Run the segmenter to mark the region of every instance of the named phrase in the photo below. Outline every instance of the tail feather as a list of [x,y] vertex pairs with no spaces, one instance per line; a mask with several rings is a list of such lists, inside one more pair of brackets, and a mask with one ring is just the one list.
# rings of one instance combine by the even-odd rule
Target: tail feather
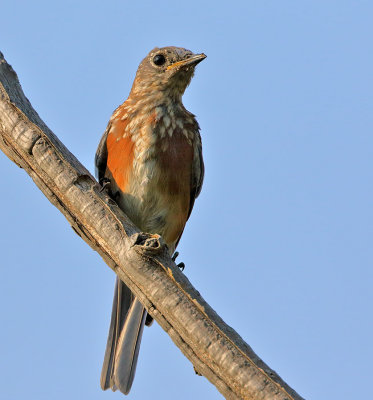
[[143,329],[146,319],[147,313],[142,305],[123,282],[117,278],[114,296],[112,314],[107,344],[101,376],[101,387],[104,391],[109,388],[113,390],[119,389],[123,394],[128,394],[131,388],[135,373]]

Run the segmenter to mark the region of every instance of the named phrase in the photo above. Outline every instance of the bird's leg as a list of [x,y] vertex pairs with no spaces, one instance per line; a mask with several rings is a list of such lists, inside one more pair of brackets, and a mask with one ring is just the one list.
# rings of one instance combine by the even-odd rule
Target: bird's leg
[[[182,271],[184,270],[185,266],[186,265],[182,262],[178,263],[180,264],[176,264],[178,268]],[[172,259],[175,263],[177,256],[178,258],[179,253],[180,252],[176,251],[175,252],[172,257]]]
[[105,178],[100,179],[99,183],[102,187],[101,186],[100,192],[104,192],[116,202],[117,202],[118,199],[120,195],[119,191],[113,192],[111,186],[110,188],[111,181],[109,178],[103,177]]

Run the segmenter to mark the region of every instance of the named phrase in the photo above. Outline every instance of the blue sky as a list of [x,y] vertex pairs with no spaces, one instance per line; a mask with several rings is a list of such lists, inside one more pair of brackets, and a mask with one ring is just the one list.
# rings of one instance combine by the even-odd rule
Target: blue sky
[[[175,45],[206,53],[208,58],[197,67],[196,74],[184,97],[185,106],[196,115],[201,126],[206,172],[204,186],[180,243],[180,259],[186,263],[186,275],[214,309],[222,316],[284,380],[308,400],[369,398],[372,369],[373,194],[372,37],[373,4],[369,1],[270,0],[217,2],[125,1],[1,1],[0,49],[17,72],[26,95],[45,122],[92,173],[93,156],[111,113],[127,97],[138,63],[155,46]],[[0,202],[2,229],[0,235],[0,397],[7,400],[120,399],[120,393],[101,392],[99,380],[111,309],[114,275],[101,259],[74,233],[60,213],[52,206],[27,176],[1,153],[2,188]],[[192,366],[157,324],[145,330],[135,381],[129,398],[138,399],[219,399],[223,398],[205,378],[195,376]]]

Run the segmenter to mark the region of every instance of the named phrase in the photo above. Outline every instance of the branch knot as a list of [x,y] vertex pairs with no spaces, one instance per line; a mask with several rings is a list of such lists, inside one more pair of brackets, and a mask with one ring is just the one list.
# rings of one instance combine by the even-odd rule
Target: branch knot
[[157,234],[151,234],[142,232],[138,232],[133,235],[131,239],[133,243],[131,247],[138,246],[138,249],[142,252],[148,253],[150,255],[159,254],[164,251],[166,247],[165,243],[161,236]]

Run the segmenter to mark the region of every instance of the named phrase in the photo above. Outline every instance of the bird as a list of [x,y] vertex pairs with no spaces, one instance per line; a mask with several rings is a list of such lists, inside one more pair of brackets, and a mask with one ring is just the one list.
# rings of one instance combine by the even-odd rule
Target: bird
[[[195,116],[183,106],[182,97],[194,74],[196,65],[207,57],[204,53],[196,54],[189,50],[180,47],[168,46],[151,50],[139,65],[129,96],[113,113],[98,146],[95,158],[96,175],[100,183],[121,209],[140,230],[149,233],[162,235],[171,257],[174,253],[192,210],[195,200],[200,193],[204,176],[204,167],[200,128]],[[151,325],[152,319],[144,307],[125,284],[117,277],[115,288],[110,326],[100,381],[102,389],[120,390],[123,394],[128,394],[133,383],[144,325]]]

